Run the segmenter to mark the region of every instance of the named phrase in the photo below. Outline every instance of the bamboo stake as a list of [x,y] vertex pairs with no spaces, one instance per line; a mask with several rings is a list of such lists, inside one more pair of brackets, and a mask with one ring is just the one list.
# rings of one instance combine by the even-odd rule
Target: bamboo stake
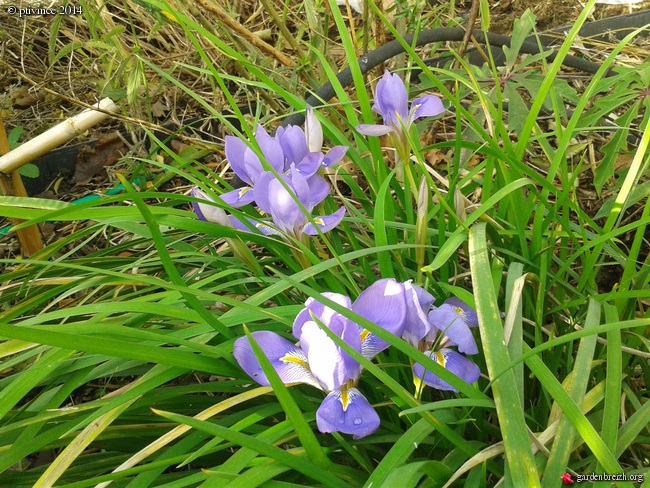
[[[43,248],[43,243],[37,225],[33,225],[19,230],[18,229],[17,234],[21,248],[22,254],[27,257],[32,255]],[[28,196],[18,171],[12,172],[11,177],[0,174],[0,189],[4,195],[13,195],[26,197]],[[0,156],[9,153],[9,145],[8,140],[2,119],[0,119]],[[11,219],[13,225],[17,225],[25,221],[21,219]]]
[[106,98],[97,103],[97,109],[87,109],[75,116],[59,124],[17,148],[0,157],[0,173],[9,174],[26,164],[67,142],[89,129],[109,116],[111,112],[116,112],[119,108],[111,99]]

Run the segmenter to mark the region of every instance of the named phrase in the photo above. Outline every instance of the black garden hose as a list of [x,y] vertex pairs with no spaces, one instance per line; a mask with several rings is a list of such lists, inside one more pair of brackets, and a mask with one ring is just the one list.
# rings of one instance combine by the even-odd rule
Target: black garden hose
[[[412,46],[415,38],[415,48],[438,42],[462,41],[466,32],[459,28],[435,28],[419,32],[416,37],[412,34],[403,37],[403,42]],[[404,47],[399,40],[393,40],[381,46],[358,59],[359,70],[364,74],[395,56],[405,52]],[[328,101],[335,96],[335,91],[331,82],[327,82],[312,94],[306,98],[306,103],[311,106],[318,106]],[[480,44],[488,44],[495,47],[510,46],[512,39],[508,36],[477,31],[472,35]],[[601,66],[597,63],[591,62],[568,54],[563,60],[563,65],[592,74],[596,73]],[[341,86],[345,88],[352,84],[352,70],[348,67],[339,73],[336,78]],[[300,125],[304,123],[305,117],[303,113],[296,113],[288,117],[282,122],[281,126],[294,125]],[[540,54],[540,47],[536,42],[526,41],[521,46],[520,52],[528,54]],[[558,54],[554,52],[548,56],[548,61],[552,61]]]
[[[588,44],[588,39],[608,40],[609,36],[620,40],[631,31],[650,24],[650,10],[642,11],[586,23],[581,28],[578,35]],[[462,41],[466,30],[458,28],[435,28],[418,32],[417,39],[413,33],[403,38],[404,43],[412,46],[415,38],[415,47],[420,47],[431,43],[440,42]],[[361,73],[365,74],[371,69],[404,52],[403,45],[397,40],[393,40],[361,57],[358,62]],[[475,31],[472,36],[481,44],[488,44],[495,48],[493,54],[497,65],[503,59],[502,46],[510,46],[512,39],[508,36]],[[306,103],[311,106],[318,106],[334,97],[335,91],[332,84],[328,82],[306,98]],[[588,61],[568,54],[563,61],[563,65],[592,74],[598,71],[600,64]],[[539,40],[546,49],[572,27],[566,26],[539,33]],[[535,55],[541,52],[535,35],[527,36],[519,52]],[[347,88],[353,82],[350,68],[346,68],[337,75],[337,80],[342,87]],[[281,125],[302,125],[304,121],[304,114],[296,113],[286,118]],[[477,56],[470,56],[470,62],[477,64],[483,60]],[[558,54],[554,52],[549,55],[547,60],[552,62]],[[646,27],[645,34],[649,32]]]

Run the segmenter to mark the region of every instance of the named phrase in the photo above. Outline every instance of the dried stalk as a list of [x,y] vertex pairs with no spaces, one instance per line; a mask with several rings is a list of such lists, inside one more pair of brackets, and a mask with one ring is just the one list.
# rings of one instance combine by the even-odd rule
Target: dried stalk
[[[43,243],[37,225],[33,225],[17,230],[17,234],[21,249],[23,255],[28,257],[34,254],[43,248]],[[28,196],[18,171],[14,171],[10,177],[5,175],[0,175],[0,190],[5,195],[13,195],[25,197]],[[10,152],[9,147],[8,140],[2,120],[0,118],[0,156]],[[21,219],[11,219],[13,225],[17,225],[26,221]]]
[[207,0],[197,0],[199,5],[206,10],[216,15],[227,27],[231,29],[237,34],[241,36],[248,42],[279,61],[282,64],[289,67],[295,67],[295,63],[290,58],[256,36],[247,29],[241,24],[228,15],[221,7]]

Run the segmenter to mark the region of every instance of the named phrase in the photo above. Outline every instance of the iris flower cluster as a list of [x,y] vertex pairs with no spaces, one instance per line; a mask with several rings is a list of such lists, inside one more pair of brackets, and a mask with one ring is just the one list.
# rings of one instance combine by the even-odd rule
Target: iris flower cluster
[[[402,336],[405,340],[443,367],[470,384],[474,383],[480,376],[480,371],[477,365],[461,354],[474,355],[478,353],[478,348],[470,327],[478,327],[478,318],[476,312],[464,302],[456,297],[451,297],[438,307],[434,306],[435,298],[420,286],[410,285],[413,290],[413,296],[417,298],[411,309],[412,317],[407,328]],[[416,384],[423,383],[437,389],[458,392],[457,389],[418,363],[413,365],[413,374]]]
[[[322,433],[337,432],[352,434],[355,439],[369,435],[379,428],[379,416],[369,402],[357,387],[362,370],[361,364],[342,349],[322,328],[326,328],[366,359],[371,359],[391,345],[363,327],[315,299],[309,298],[293,323],[293,337],[300,342],[296,344],[271,331],[255,331],[252,336],[284,384],[306,383],[322,390],[326,395],[316,414],[317,427]],[[479,351],[469,327],[477,324],[476,313],[462,301],[452,297],[439,307],[433,307],[434,298],[422,288],[408,282],[400,283],[392,279],[380,279],[362,292],[354,302],[346,295],[325,292],[321,296],[351,310],[391,333],[419,347],[436,362],[470,384],[480,377],[479,368],[460,353],[475,354]],[[247,336],[235,340],[234,356],[244,371],[254,380],[265,387],[270,385]],[[458,391],[416,362],[413,368],[414,375],[426,384],[442,390]],[[455,346],[459,352],[450,348]]]
[[322,154],[323,135],[320,123],[310,108],[307,109],[305,130],[294,125],[278,129],[274,137],[270,136],[262,126],[258,125],[255,135],[255,140],[266,162],[273,171],[267,170],[256,152],[245,142],[234,136],[226,136],[225,152],[232,169],[247,186],[224,193],[219,197],[223,203],[233,208],[238,208],[255,202],[259,209],[271,217],[271,223],[250,219],[248,224],[233,216],[214,204],[214,200],[198,188],[192,190],[191,195],[207,202],[193,202],[194,210],[200,219],[250,232],[254,228],[266,235],[289,235],[301,240],[303,235],[318,235],[318,230],[326,232],[337,226],[343,218],[346,209],[342,207],[332,214],[309,218],[315,206],[322,202],[330,192],[330,186],[318,172],[320,168],[334,166],[340,162],[348,148],[344,146],[335,146],[326,153]]

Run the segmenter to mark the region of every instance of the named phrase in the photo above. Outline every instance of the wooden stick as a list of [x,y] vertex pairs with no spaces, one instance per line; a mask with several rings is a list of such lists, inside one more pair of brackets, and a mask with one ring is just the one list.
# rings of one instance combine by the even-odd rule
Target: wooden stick
[[223,23],[237,34],[244,38],[249,43],[275,58],[282,64],[289,67],[294,67],[295,63],[290,58],[259,38],[253,34],[241,24],[235,20],[224,10],[218,5],[208,0],[197,0],[199,5],[206,10],[216,15]]
[[[22,254],[27,257],[32,255],[43,248],[43,243],[37,225],[34,225],[18,230],[17,234],[21,248]],[[28,196],[18,171],[13,171],[10,177],[0,174],[0,189],[4,195],[13,195],[26,197]],[[7,137],[2,120],[0,118],[0,156],[9,152],[9,146]],[[25,221],[21,219],[11,219],[13,225],[17,225]]]
[[28,163],[65,143],[84,132],[108,117],[109,113],[118,111],[118,107],[110,98],[105,98],[97,104],[98,109],[88,109],[73,117],[59,124],[15,149],[0,157],[0,173],[9,174]]

